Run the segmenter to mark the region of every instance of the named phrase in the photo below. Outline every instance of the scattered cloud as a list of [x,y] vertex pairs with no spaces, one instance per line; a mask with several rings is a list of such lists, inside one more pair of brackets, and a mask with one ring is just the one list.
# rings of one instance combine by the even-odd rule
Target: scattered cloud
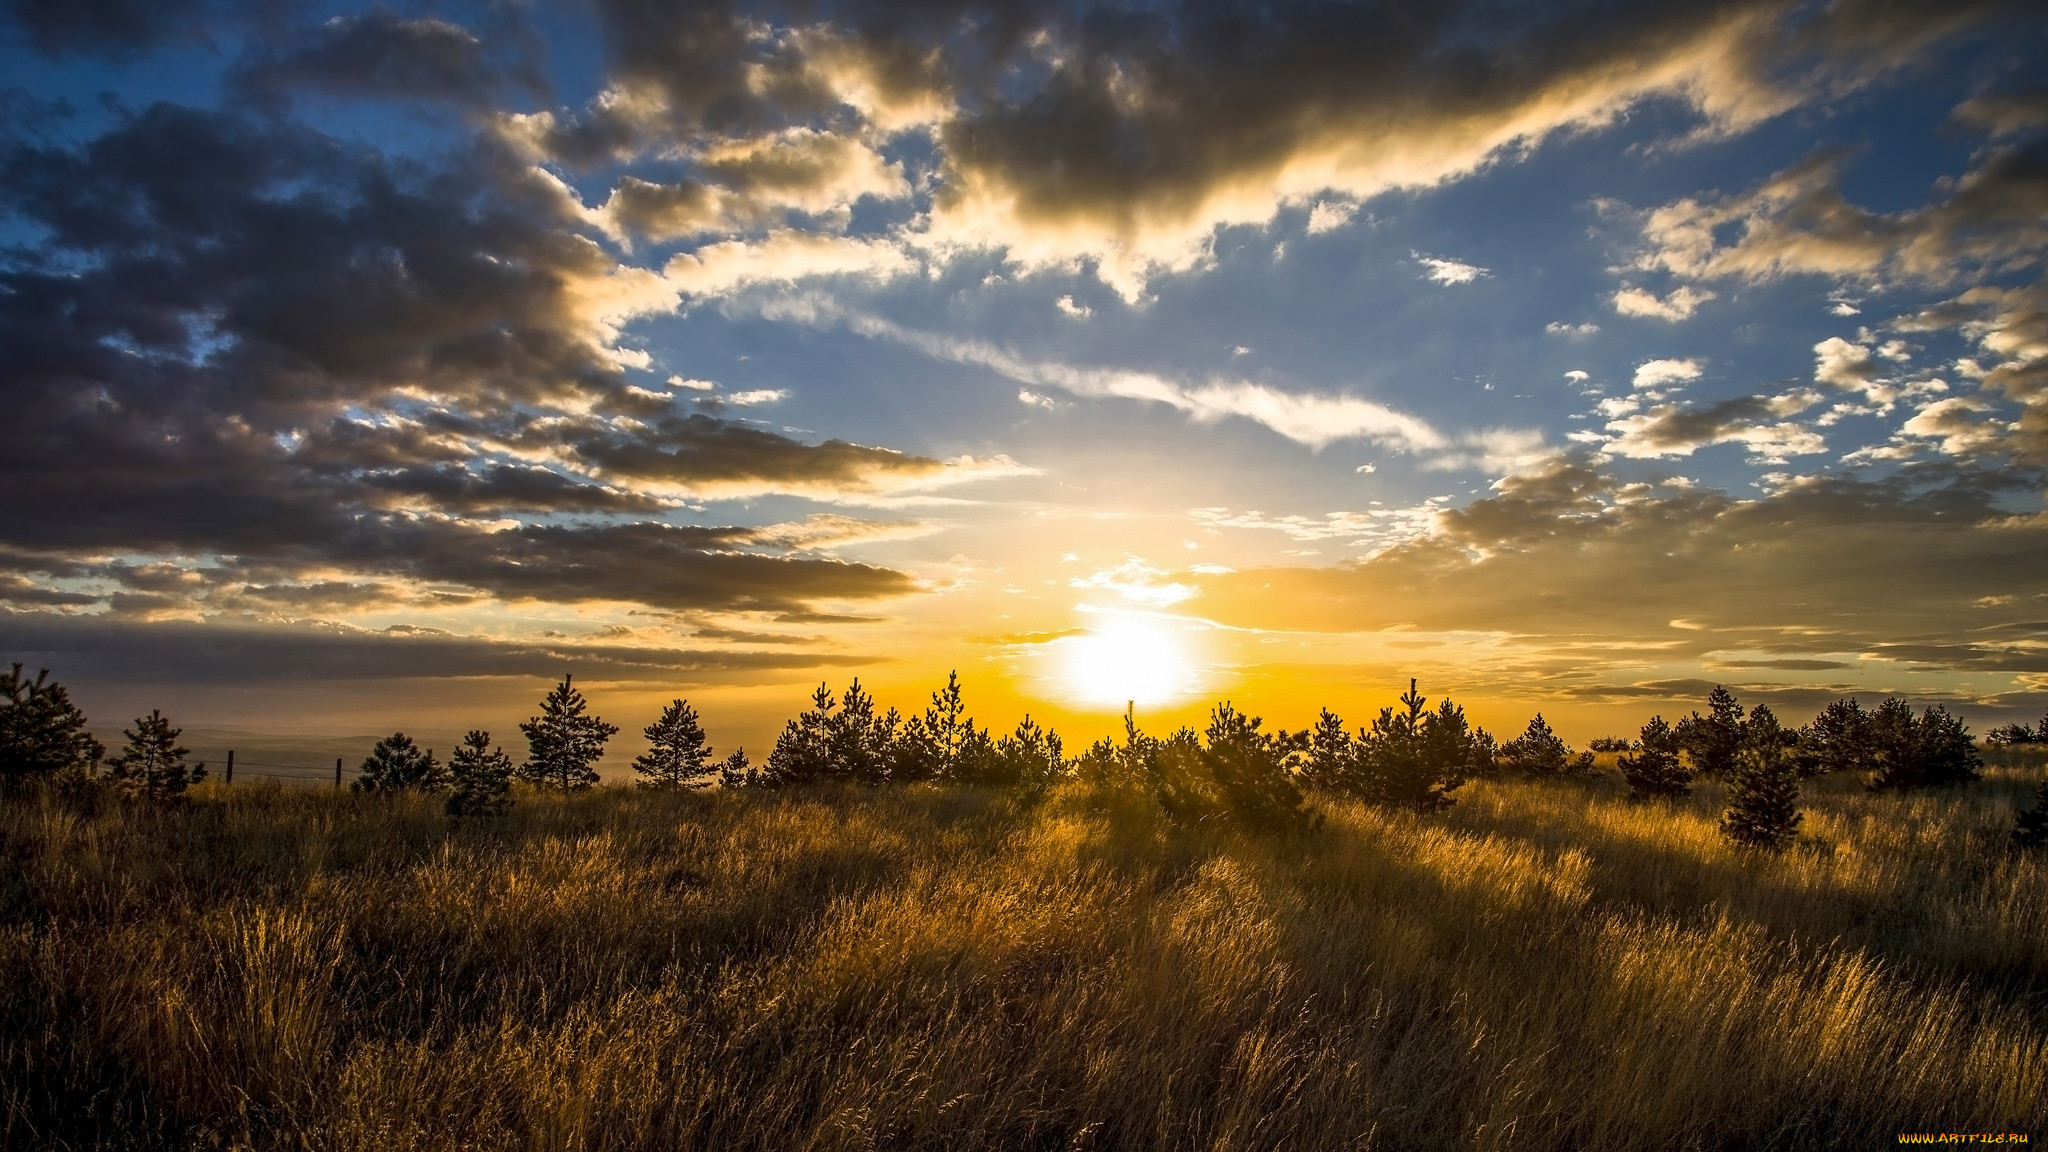
[[1617,312],[1623,315],[1655,318],[1675,322],[1690,318],[1702,304],[1716,298],[1716,294],[1709,290],[1699,290],[1689,286],[1680,286],[1662,298],[1644,289],[1626,286],[1614,294],[1613,304]]
[[1356,215],[1359,206],[1355,203],[1319,200],[1313,206],[1307,220],[1306,229],[1310,235],[1333,231],[1350,223]]
[[1489,269],[1453,259],[1425,256],[1418,253],[1411,253],[1412,258],[1425,267],[1427,278],[1440,284],[1453,285],[1470,283],[1491,274]]
[[1702,362],[1696,359],[1655,359],[1640,364],[1634,372],[1632,384],[1635,389],[1655,388],[1699,379],[1704,370]]

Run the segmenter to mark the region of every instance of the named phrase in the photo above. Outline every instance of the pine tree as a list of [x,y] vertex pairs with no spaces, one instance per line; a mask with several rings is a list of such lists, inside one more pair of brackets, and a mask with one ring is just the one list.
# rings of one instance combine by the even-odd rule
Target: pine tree
[[946,687],[932,694],[932,705],[925,710],[922,719],[924,732],[929,741],[933,755],[932,779],[960,779],[962,746],[969,741],[975,725],[965,714],[963,694],[957,671],[950,671]]
[[15,663],[10,671],[0,674],[0,785],[10,790],[29,780],[47,779],[64,770],[82,771],[98,761],[105,751],[104,746],[87,731],[85,716],[73,705],[64,686],[48,679],[48,669],[42,669],[32,681],[23,675],[23,665]]
[[126,745],[122,753],[108,762],[111,778],[128,794],[163,802],[175,799],[190,785],[204,779],[206,772],[205,764],[189,766],[184,763],[189,750],[176,744],[182,730],[172,726],[159,710],[153,710],[149,716],[137,718],[135,730],[124,730]]
[[743,747],[737,749],[719,764],[719,781],[722,788],[731,789],[756,785],[761,780],[759,771],[749,766],[749,762]]
[[633,769],[642,776],[639,787],[673,789],[706,787],[712,783],[716,769],[710,766],[712,750],[697,713],[686,700],[678,698],[671,702],[657,721],[642,730],[651,747],[633,762]]
[[1499,755],[1507,768],[1520,770],[1528,775],[1549,777],[1562,775],[1572,769],[1572,759],[1569,747],[1554,732],[1538,712],[1522,735],[1501,745]]
[[1917,719],[1907,703],[1891,697],[1870,713],[1873,773],[1865,786],[1874,791],[1901,791],[1958,784],[1977,779],[1983,762],[1965,725],[1940,705],[1929,706]]
[[447,771],[429,751],[419,749],[411,738],[401,731],[380,740],[360,766],[358,778],[351,785],[352,791],[368,793],[389,793],[403,791],[433,792],[442,790],[447,784]]
[[510,782],[514,769],[511,758],[500,749],[492,749],[489,732],[471,729],[452,755],[449,767],[452,789],[446,804],[447,815],[458,817],[483,817],[501,815],[510,805]]
[[1344,791],[1351,771],[1355,752],[1352,739],[1341,718],[1324,707],[1308,735],[1307,753],[1301,771],[1301,780],[1310,787],[1331,792]]
[[1640,730],[1636,753],[1619,757],[1618,766],[1636,798],[1643,799],[1683,795],[1690,792],[1690,775],[1680,757],[1681,747],[1676,731],[1660,716],[1653,716]]
[[1141,791],[1151,787],[1151,777],[1147,765],[1150,749],[1155,741],[1141,731],[1135,721],[1134,703],[1128,703],[1123,719],[1125,740],[1121,745],[1110,738],[1103,738],[1094,743],[1076,763],[1075,773],[1092,788],[1105,792],[1122,792]]
[[832,764],[829,720],[836,704],[828,686],[822,682],[813,695],[813,708],[787,722],[768,758],[761,776],[762,783],[778,787],[806,783],[826,778],[831,774]]
[[1309,743],[1309,734],[1261,733],[1261,718],[1246,716],[1226,702],[1216,706],[1204,735],[1207,742],[1200,756],[1215,787],[1216,803],[1227,818],[1253,827],[1270,829],[1297,826],[1309,818],[1303,796],[1292,778],[1291,759]]
[[2032,809],[2018,812],[2011,838],[2014,847],[2024,849],[2048,846],[2048,779],[2044,779],[2037,789]]
[[1061,738],[1055,733],[1041,728],[1027,714],[1012,735],[1003,737],[996,743],[994,760],[996,767],[995,777],[985,782],[1033,790],[1042,789],[1064,776],[1068,768]]
[[1784,732],[1769,709],[1759,704],[1745,725],[1745,741],[1738,751],[1736,769],[1730,774],[1727,792],[1728,804],[1719,826],[1724,835],[1742,846],[1775,852],[1780,850],[1795,837],[1803,817],[1796,808],[1800,793],[1797,770]]
[[621,729],[586,713],[587,704],[581,693],[574,691],[568,676],[542,700],[541,714],[519,725],[529,743],[529,756],[520,769],[521,775],[541,786],[558,788],[567,791],[587,789],[599,779],[594,767],[610,737]]
[[1855,697],[1829,703],[1799,734],[1800,754],[1808,775],[1870,771],[1874,764],[1872,714],[1863,710]]
[[1368,800],[1426,811],[1439,810],[1453,803],[1449,794],[1471,776],[1490,767],[1494,752],[1492,738],[1482,731],[1469,731],[1462,710],[1446,699],[1434,714],[1425,710],[1426,702],[1411,679],[1409,692],[1401,697],[1402,712],[1385,707],[1369,729],[1358,738],[1356,793]]
[[842,696],[838,710],[827,717],[825,723],[825,745],[830,774],[876,785],[887,780],[890,763],[889,752],[901,720],[893,710],[881,717],[875,714],[873,697],[861,688],[859,680],[855,678]]
[[1736,756],[1742,745],[1744,715],[1735,697],[1723,686],[1717,685],[1709,695],[1709,714],[1703,718],[1696,712],[1681,720],[1674,730],[1682,747],[1691,757],[1696,774],[1712,777],[1724,776],[1733,770]]

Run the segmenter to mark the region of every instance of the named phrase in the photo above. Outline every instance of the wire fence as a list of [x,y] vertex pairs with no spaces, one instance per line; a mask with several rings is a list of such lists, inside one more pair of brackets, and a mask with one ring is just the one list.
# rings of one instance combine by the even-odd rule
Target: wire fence
[[332,765],[320,764],[289,764],[237,759],[234,751],[229,750],[219,779],[225,784],[233,784],[238,777],[251,777],[314,785],[324,784],[339,788],[348,779],[360,775],[360,769],[345,767],[345,758],[337,757]]

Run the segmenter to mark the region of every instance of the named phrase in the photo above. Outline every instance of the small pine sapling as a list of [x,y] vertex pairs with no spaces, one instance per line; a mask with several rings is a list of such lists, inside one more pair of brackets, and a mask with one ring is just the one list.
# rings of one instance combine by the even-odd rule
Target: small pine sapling
[[401,731],[379,740],[361,766],[357,779],[350,785],[353,791],[367,793],[394,793],[404,791],[434,792],[442,790],[447,785],[447,772],[429,750],[419,749],[414,741]]
[[632,767],[643,778],[638,782],[641,788],[668,789],[701,788],[713,783],[717,769],[711,765],[712,750],[697,713],[686,700],[678,698],[670,703],[657,721],[642,730],[650,745],[649,750],[635,759]]
[[1554,732],[1538,712],[1530,722],[1522,735],[1501,745],[1499,755],[1505,766],[1532,776],[1549,777],[1563,775],[1573,767],[1570,749]]
[[446,806],[447,813],[454,817],[489,817],[503,814],[510,805],[510,782],[514,769],[511,758],[500,749],[492,749],[489,732],[471,729],[453,754],[449,766],[451,790]]
[[1735,697],[1723,686],[1717,685],[1708,697],[1709,713],[1704,717],[1696,712],[1679,721],[1674,730],[1680,745],[1691,758],[1694,771],[1699,775],[1714,777],[1724,776],[1733,770],[1736,757],[1743,743],[1744,715]]
[[1685,795],[1690,792],[1691,775],[1682,762],[1680,741],[1675,729],[1660,716],[1653,716],[1640,730],[1636,752],[1619,757],[1618,766],[1636,799],[1646,799]]
[[1758,705],[1746,725],[1746,739],[1738,751],[1735,769],[1728,778],[1727,806],[1720,823],[1721,833],[1743,847],[1775,852],[1783,849],[1796,835],[1803,818],[1797,807],[1800,791],[1797,768],[1783,730],[1766,707]]
[[177,799],[188,786],[204,779],[206,772],[204,763],[188,766],[184,761],[190,750],[176,744],[182,730],[171,726],[158,709],[138,719],[134,730],[123,730],[126,743],[123,752],[108,762],[111,777],[124,792],[162,803]]
[[749,761],[743,747],[737,749],[720,763],[718,767],[719,781],[722,788],[729,789],[752,786],[759,783],[760,777],[759,771],[749,766]]
[[569,791],[587,789],[598,781],[594,766],[610,737],[621,730],[597,717],[586,715],[587,703],[581,693],[574,690],[568,675],[543,699],[541,714],[519,725],[529,743],[529,755],[519,772],[538,785]]
[[48,779],[61,772],[82,772],[105,755],[105,747],[87,731],[87,718],[72,704],[63,685],[49,679],[45,668],[32,680],[23,675],[23,666],[16,662],[10,671],[0,673],[0,784],[11,786],[30,780]]
[[2018,812],[2011,838],[2013,846],[2019,849],[2030,849],[2048,846],[2048,779],[2044,779],[2037,789],[2032,808]]

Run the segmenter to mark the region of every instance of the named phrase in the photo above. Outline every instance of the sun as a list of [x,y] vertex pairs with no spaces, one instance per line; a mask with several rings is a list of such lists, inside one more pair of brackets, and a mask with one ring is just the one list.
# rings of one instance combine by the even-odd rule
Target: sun
[[1130,701],[1142,706],[1168,704],[1194,692],[1195,665],[1184,625],[1147,615],[1115,613],[1105,614],[1084,634],[1067,637],[1056,643],[1063,649],[1060,678],[1067,695],[1084,704],[1121,706]]

